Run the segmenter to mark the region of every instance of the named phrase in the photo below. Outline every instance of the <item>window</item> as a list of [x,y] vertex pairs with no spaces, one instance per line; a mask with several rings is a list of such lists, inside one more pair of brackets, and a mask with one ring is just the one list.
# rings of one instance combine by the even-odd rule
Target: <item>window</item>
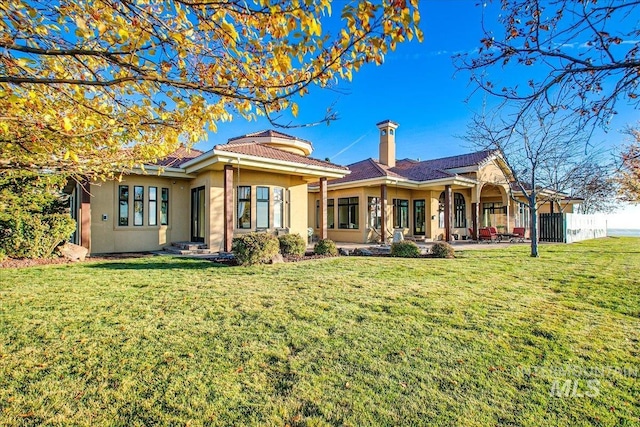
[[501,227],[506,223],[506,207],[500,202],[490,202],[486,203],[483,203],[482,220],[482,226],[486,227],[490,226]]
[[251,186],[238,186],[237,211],[237,228],[242,229],[251,229]]
[[[453,205],[454,215],[454,219],[453,228],[466,228],[466,203],[464,197],[461,193],[454,193],[453,197],[454,207]],[[439,228],[445,228],[445,192],[442,192],[439,198]]]
[[402,199],[393,199],[393,210],[394,224],[394,228],[409,228],[409,223],[408,221],[409,217],[409,201]]
[[133,226],[143,226],[144,204],[144,187],[140,186],[134,186],[134,215]]
[[264,187],[258,186],[256,189],[256,228],[269,228],[269,187]]
[[338,198],[338,220],[340,229],[358,229],[359,227],[358,219],[359,203],[359,197],[351,197],[349,198]]
[[320,200],[316,200],[315,222],[315,228],[320,228]]
[[515,221],[515,227],[521,227],[530,228],[530,210],[529,206],[523,203],[518,202],[518,207],[516,216]]
[[327,220],[328,228],[330,229],[334,229],[335,227],[335,210],[334,199],[327,199]]
[[129,222],[129,186],[124,185],[120,185],[118,194],[119,202],[119,217],[118,226],[128,226]]
[[273,225],[276,228],[280,228],[284,227],[284,188],[273,188]]
[[454,228],[466,228],[466,206],[464,196],[460,193],[454,193]]
[[438,227],[440,228],[444,228],[445,226],[445,194],[446,193],[442,192],[439,198],[438,213]]
[[161,210],[160,219],[161,225],[168,225],[168,221],[169,193],[169,189],[167,188],[162,188],[161,193]]
[[381,228],[381,202],[379,197],[368,197],[368,226],[377,229]]
[[157,187],[149,187],[149,209],[148,226],[157,226]]

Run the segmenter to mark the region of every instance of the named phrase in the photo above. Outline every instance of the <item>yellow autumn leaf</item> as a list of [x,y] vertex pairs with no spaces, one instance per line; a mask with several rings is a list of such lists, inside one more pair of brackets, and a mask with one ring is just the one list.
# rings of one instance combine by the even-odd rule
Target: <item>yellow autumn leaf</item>
[[63,120],[63,129],[68,132],[69,131],[73,128],[71,121],[68,117],[64,117]]
[[124,28],[120,27],[117,32],[118,35],[123,39],[128,39],[129,37],[129,32]]

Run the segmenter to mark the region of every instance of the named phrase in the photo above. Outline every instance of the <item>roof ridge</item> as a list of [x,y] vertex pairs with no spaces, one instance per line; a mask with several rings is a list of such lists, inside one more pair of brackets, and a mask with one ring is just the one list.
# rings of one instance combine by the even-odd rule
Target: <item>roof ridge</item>
[[230,138],[229,137],[228,142],[229,142],[245,138],[256,137],[283,137],[287,139],[295,140],[304,142],[311,143],[310,141],[276,130],[267,128],[265,129]]
[[436,168],[435,171],[440,172],[447,175],[452,176],[460,176],[456,173],[453,173],[448,171],[445,169]]
[[375,167],[382,173],[386,176],[388,176],[388,172],[382,168],[380,164],[378,162],[371,158],[367,159],[372,162],[374,166]]
[[[264,143],[256,143],[246,142],[248,143],[230,144],[232,145],[224,144],[220,144],[214,147],[214,149],[218,149],[222,151],[228,151],[223,148],[232,149],[237,147],[244,146],[256,145],[268,150],[274,150],[278,152],[283,153],[294,156],[298,158],[308,160],[312,160],[332,167],[337,168],[349,170],[347,166],[340,165],[313,157],[305,156],[275,147],[273,147]],[[221,146],[222,148],[216,148]]]

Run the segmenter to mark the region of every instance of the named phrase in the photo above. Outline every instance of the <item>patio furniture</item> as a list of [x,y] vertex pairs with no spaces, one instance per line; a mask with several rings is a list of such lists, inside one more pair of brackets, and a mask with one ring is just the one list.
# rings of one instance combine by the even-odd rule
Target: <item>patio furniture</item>
[[493,242],[497,242],[498,240],[498,235],[496,229],[493,227],[483,227],[478,229],[478,240],[481,241],[487,241],[487,243]]
[[513,231],[514,239],[516,242],[523,243],[525,239],[525,228],[523,227],[514,227]]

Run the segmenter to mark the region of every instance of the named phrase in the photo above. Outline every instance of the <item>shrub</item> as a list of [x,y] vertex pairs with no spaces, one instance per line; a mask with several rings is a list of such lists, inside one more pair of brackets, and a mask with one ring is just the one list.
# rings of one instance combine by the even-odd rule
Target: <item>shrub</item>
[[232,250],[239,265],[250,265],[270,262],[279,252],[279,246],[278,239],[274,236],[270,234],[261,232],[253,232],[234,238],[232,242]]
[[328,239],[324,239],[317,242],[314,247],[314,253],[319,255],[323,255],[338,256],[338,251],[334,241]]
[[22,171],[13,176],[7,176],[0,177],[0,252],[9,257],[16,258],[35,258],[50,257],[58,245],[69,238],[75,229],[75,222],[66,211],[68,207],[68,202],[62,191],[67,181],[63,176],[52,175],[48,174],[40,175],[30,172]]
[[50,257],[57,246],[68,238],[75,231],[75,222],[68,214],[50,214],[46,215],[38,214],[22,214],[9,219],[0,220],[0,249],[13,258],[45,258]]
[[392,244],[391,249],[391,255],[395,257],[414,258],[420,256],[420,250],[416,243],[411,241],[401,241]]
[[453,258],[455,250],[449,243],[443,242],[437,242],[432,246],[431,251],[434,257],[439,258]]
[[304,256],[306,249],[306,242],[304,238],[299,234],[287,234],[278,237],[279,242],[280,252],[283,256],[288,256],[300,257]]

